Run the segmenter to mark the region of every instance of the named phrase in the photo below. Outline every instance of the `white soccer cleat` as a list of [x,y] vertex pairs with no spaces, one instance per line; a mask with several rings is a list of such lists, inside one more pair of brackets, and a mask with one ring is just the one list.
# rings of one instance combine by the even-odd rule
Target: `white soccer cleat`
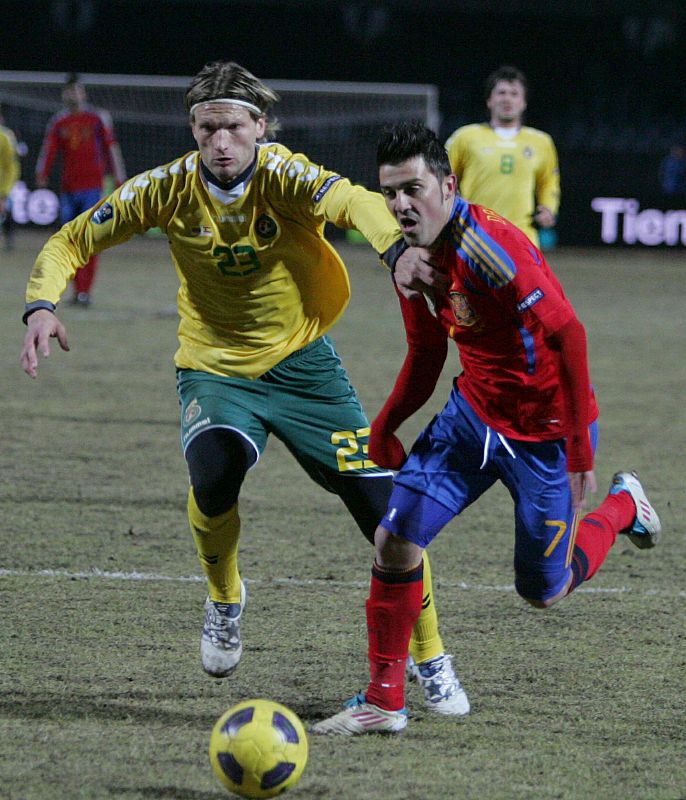
[[240,603],[224,603],[214,602],[207,598],[205,604],[205,617],[200,646],[202,666],[206,673],[216,678],[224,678],[236,669],[241,658],[242,652],[242,646],[240,634],[240,619],[246,603],[246,591],[245,586],[241,580]]
[[635,546],[641,549],[653,548],[659,541],[661,537],[661,523],[657,513],[648,500],[636,472],[620,471],[613,476],[610,488],[610,494],[616,494],[622,491],[627,491],[633,499],[636,509],[636,516],[631,526],[621,532],[629,538]]
[[407,727],[407,711],[403,709],[396,711],[389,711],[367,702],[364,694],[360,694],[348,701],[344,710],[312,726],[311,733],[318,735],[333,735],[352,736],[370,733],[399,733]]
[[468,714],[470,710],[470,704],[466,693],[453,669],[451,655],[442,654],[434,658],[417,664],[412,657],[408,656],[406,671],[406,675],[409,681],[416,681],[423,689],[425,706],[430,710],[444,715],[457,716],[463,716]]

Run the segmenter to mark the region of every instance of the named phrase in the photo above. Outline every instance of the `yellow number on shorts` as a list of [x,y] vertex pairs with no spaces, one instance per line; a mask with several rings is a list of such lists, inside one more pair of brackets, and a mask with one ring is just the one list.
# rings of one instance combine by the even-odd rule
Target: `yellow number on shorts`
[[544,557],[550,557],[561,539],[564,535],[567,529],[567,525],[566,522],[558,520],[546,520],[545,525],[551,527],[557,527],[558,531],[550,544],[544,553]]
[[339,471],[343,472],[347,471],[373,467],[375,466],[374,462],[368,459],[363,458],[359,458],[352,460],[347,460],[352,456],[366,456],[368,452],[368,445],[359,443],[359,438],[365,438],[369,436],[370,432],[370,428],[366,427],[355,431],[342,431],[334,432],[331,437],[331,442],[335,445],[346,443],[337,449],[336,455]]

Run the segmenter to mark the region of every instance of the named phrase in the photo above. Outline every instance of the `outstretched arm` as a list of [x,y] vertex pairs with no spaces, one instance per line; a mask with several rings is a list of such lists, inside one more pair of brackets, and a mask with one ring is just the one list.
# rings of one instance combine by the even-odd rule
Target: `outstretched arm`
[[399,470],[405,459],[405,449],[394,432],[431,397],[444,364],[447,352],[447,341],[445,333],[437,319],[433,316],[424,300],[411,301],[406,298],[396,286],[405,327],[408,349],[406,357],[390,395],[372,424],[369,445],[369,455],[378,465]]

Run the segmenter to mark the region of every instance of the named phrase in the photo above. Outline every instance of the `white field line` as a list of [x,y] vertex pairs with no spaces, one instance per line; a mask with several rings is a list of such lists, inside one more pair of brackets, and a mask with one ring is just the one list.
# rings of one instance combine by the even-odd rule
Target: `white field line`
[[[152,573],[136,572],[107,571],[96,568],[83,571],[75,571],[48,569],[36,570],[23,570],[0,568],[0,578],[15,577],[70,579],[91,579],[96,578],[105,580],[128,581],[188,583],[205,583],[205,577],[196,575],[186,576],[176,576]],[[318,579],[271,578],[267,579],[244,579],[247,584],[264,585],[272,584],[302,587],[313,586],[364,589],[368,588],[368,581],[345,581]],[[632,594],[640,596],[654,596],[674,598],[686,597],[686,591],[669,587],[636,589],[626,586],[619,587],[582,587],[576,590],[580,593],[599,594]],[[436,588],[453,588],[465,591],[488,593],[515,593],[514,585],[471,584],[461,581],[453,582],[442,580],[436,580]]]

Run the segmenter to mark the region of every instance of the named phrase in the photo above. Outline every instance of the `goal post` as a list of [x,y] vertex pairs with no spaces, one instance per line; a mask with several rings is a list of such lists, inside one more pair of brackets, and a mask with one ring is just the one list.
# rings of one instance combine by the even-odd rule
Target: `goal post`
[[[373,189],[377,184],[375,161],[376,140],[384,125],[403,119],[420,119],[436,131],[439,125],[438,88],[432,84],[412,84],[280,80],[264,79],[265,83],[277,92],[281,99],[272,111],[281,124],[277,139],[292,150],[306,153],[310,159]],[[183,106],[184,93],[190,81],[190,77],[79,73],[79,78],[86,88],[90,103],[106,110],[111,115],[129,176],[169,161],[196,147]],[[7,125],[17,132],[28,149],[22,164],[22,176],[29,188],[33,186],[35,164],[48,120],[61,106],[61,90],[67,77],[66,73],[0,71],[0,101]]]

